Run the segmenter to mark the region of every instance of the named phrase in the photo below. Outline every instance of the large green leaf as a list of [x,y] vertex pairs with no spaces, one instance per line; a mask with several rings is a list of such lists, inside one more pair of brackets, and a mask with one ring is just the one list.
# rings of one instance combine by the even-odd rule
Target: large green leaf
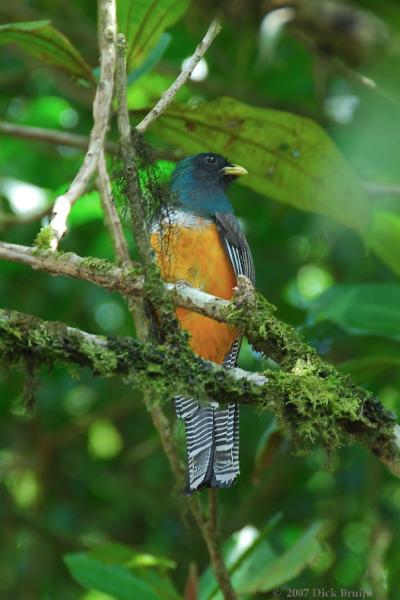
[[[261,532],[251,526],[247,526],[235,533],[224,543],[223,550],[224,559],[230,574],[232,583],[235,589],[253,573],[255,569],[263,567],[277,556],[266,538],[266,532]],[[208,568],[201,577],[199,590],[201,600],[223,600],[223,596],[217,583],[211,568]]]
[[0,44],[11,43],[15,43],[29,53],[29,55],[39,59],[56,68],[61,70],[78,79],[81,78],[93,82],[93,78],[90,67],[79,53],[65,36],[52,26],[48,20],[13,23],[0,26]]
[[190,4],[190,0],[119,0],[117,8],[119,31],[124,34],[128,44],[127,63],[128,72],[143,62],[149,53],[156,45],[163,32],[177,21],[185,11]]
[[366,335],[378,335],[396,339],[400,339],[400,285],[392,283],[367,283],[369,284],[345,285],[335,286],[326,291],[313,302],[310,307],[307,320],[308,324],[313,325],[321,321],[328,320],[338,325],[351,334]]
[[[118,600],[131,600],[138,597],[142,600],[178,600],[178,595],[165,572],[165,559],[160,559],[153,557],[149,563],[149,555],[136,554],[126,546],[115,544],[109,544],[89,553],[77,553],[67,554],[64,559],[72,577],[85,588],[109,594]],[[161,566],[161,570],[154,569]]]
[[125,567],[118,565],[105,564],[83,553],[69,554],[65,558],[66,564],[73,578],[85,588],[100,591],[112,595],[119,600],[130,600],[136,597],[145,600],[157,600],[158,597],[153,589],[147,583],[143,582]]
[[298,541],[294,544],[284,553],[266,565],[262,565],[258,573],[254,573],[242,584],[238,590],[239,594],[254,594],[260,592],[266,592],[282,585],[291,580],[298,575],[311,563],[316,559],[321,552],[320,538],[323,534],[323,530],[324,526],[322,522],[316,522],[302,535]]
[[203,103],[196,108],[175,104],[154,123],[154,130],[163,138],[189,153],[212,150],[227,156],[234,162],[240,163],[248,169],[249,176],[241,178],[240,182],[265,195],[300,209],[327,215],[365,236],[369,218],[368,201],[359,181],[348,166],[344,158],[321,127],[309,119],[285,112],[250,106],[229,98],[223,98]]
[[[249,526],[231,536],[223,548],[225,561],[228,568],[233,586],[240,597],[252,597],[256,593],[273,589],[291,580],[307,567],[309,563],[317,557],[321,549],[319,539],[323,532],[323,524],[319,522],[315,523],[285,552],[279,556],[266,539],[267,535],[280,517],[276,514],[261,532]],[[200,600],[222,600],[223,597],[209,568],[200,579]]]

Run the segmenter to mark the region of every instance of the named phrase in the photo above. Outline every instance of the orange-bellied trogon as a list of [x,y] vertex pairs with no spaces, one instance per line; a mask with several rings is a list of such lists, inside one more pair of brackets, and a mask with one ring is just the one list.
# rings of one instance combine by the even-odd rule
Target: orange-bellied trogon
[[[151,240],[163,278],[169,282],[184,281],[197,288],[224,299],[232,298],[238,274],[246,275],[254,284],[255,278],[253,260],[247,241],[226,193],[229,183],[237,177],[248,173],[244,168],[231,163],[222,156],[212,153],[204,153],[184,159],[178,163],[172,176],[170,201],[152,227]],[[239,407],[234,402],[219,407],[217,402],[211,401],[204,405],[194,398],[175,397],[176,414],[185,422],[188,463],[188,493],[207,487],[229,487],[239,474]],[[189,332],[189,343],[194,353],[203,358],[228,367],[236,366],[241,341],[236,328],[216,321],[183,308],[176,308],[176,314],[182,328]]]

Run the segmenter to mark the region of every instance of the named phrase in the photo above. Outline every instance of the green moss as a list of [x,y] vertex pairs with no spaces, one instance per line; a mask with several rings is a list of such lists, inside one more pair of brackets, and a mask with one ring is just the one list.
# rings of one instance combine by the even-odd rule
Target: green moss
[[[290,370],[270,370],[264,373],[268,380],[264,387],[257,387],[247,381],[227,378],[223,370],[208,365],[193,355],[183,338],[176,345],[143,343],[127,338],[103,338],[104,344],[93,343],[90,337],[71,330],[61,323],[42,322],[37,318],[8,311],[0,311],[0,353],[7,362],[15,362],[15,357],[26,357],[31,351],[38,363],[59,360],[91,367],[96,374],[107,376],[119,374],[130,384],[142,389],[153,403],[168,401],[175,395],[195,396],[201,403],[211,398],[247,401],[261,409],[271,411],[278,418],[281,428],[294,439],[297,448],[303,449],[320,442],[330,451],[342,445],[345,434],[352,434],[382,456],[396,456],[398,452],[393,440],[393,418],[371,394],[353,385],[348,377],[340,374],[333,367],[326,365],[302,342],[307,349],[303,356],[290,356]],[[279,349],[285,357],[285,340],[280,340]],[[290,343],[294,344],[295,338],[289,327]],[[266,327],[266,337],[270,335]]]
[[93,343],[80,336],[79,341],[79,349],[87,358],[92,366],[94,373],[104,376],[109,376],[113,374],[117,368],[117,358],[115,352],[108,349],[107,345],[101,346]]
[[34,243],[35,247],[40,250],[51,250],[51,242],[54,236],[53,230],[48,225],[41,228],[36,237]]
[[86,257],[81,260],[80,266],[89,270],[92,270],[98,273],[104,274],[108,273],[115,268],[115,264],[109,261],[102,259],[94,257]]

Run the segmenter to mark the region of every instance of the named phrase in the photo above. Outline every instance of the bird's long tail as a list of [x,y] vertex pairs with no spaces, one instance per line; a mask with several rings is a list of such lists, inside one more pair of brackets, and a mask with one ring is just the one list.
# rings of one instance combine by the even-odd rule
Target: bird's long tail
[[232,403],[220,408],[216,402],[202,405],[196,400],[180,397],[176,397],[175,402],[176,415],[184,420],[186,432],[188,467],[188,479],[187,492],[191,493],[205,487],[229,487],[239,474],[239,406]]

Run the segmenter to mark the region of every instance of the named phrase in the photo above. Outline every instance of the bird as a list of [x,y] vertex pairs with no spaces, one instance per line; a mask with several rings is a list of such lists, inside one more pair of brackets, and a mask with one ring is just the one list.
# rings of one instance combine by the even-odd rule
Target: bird
[[[151,226],[150,239],[162,277],[166,282],[184,281],[193,287],[228,300],[233,297],[238,275],[244,275],[255,285],[255,272],[251,250],[227,194],[228,187],[235,179],[248,173],[246,169],[213,152],[207,152],[188,157],[178,162],[171,177],[169,199]],[[186,493],[190,494],[205,488],[229,488],[239,475],[239,406],[232,402],[221,405],[212,399],[204,404],[194,397],[175,396],[174,401],[176,416],[183,420],[185,426],[188,473]],[[179,324],[189,335],[189,344],[195,355],[228,368],[236,366],[242,340],[236,327],[221,323],[182,307],[177,307],[176,314]]]

